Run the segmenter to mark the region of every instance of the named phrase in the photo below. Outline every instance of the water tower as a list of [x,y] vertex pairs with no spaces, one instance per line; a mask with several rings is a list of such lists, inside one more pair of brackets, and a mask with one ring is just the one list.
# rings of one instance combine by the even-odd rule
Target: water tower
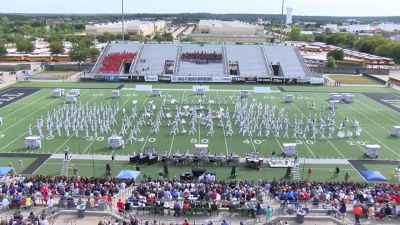
[[293,8],[289,7],[287,7],[286,10],[287,10],[286,23],[287,25],[292,24],[292,18]]

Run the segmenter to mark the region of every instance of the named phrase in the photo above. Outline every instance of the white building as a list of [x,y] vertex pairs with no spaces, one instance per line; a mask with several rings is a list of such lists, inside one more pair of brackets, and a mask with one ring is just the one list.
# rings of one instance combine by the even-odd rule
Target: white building
[[382,23],[378,26],[381,30],[385,31],[390,32],[396,31],[400,31],[400,24],[388,23]]
[[200,20],[198,24],[198,28],[200,32],[200,33],[219,34],[224,34],[235,35],[233,34],[242,35],[248,35],[263,34],[264,30],[263,26],[255,25],[252,24],[239,21],[230,21],[210,20]]
[[[161,20],[155,21],[148,21],[132,20],[130,21],[125,21],[124,26],[124,30],[125,34],[129,34],[133,35],[136,34],[146,36],[150,35],[154,35],[155,33],[163,31],[165,29],[166,25],[165,21]],[[107,32],[115,35],[122,33],[122,22],[118,22],[114,23],[92,24],[86,25],[86,34],[91,35],[101,35]]]
[[287,10],[286,23],[287,25],[292,24],[293,20],[292,21],[293,17],[293,8],[289,7],[285,9]]
[[323,25],[320,27],[324,30],[329,29],[334,32],[337,32],[338,30],[338,25],[336,24],[325,24],[327,25]]
[[351,32],[355,33],[353,32],[367,31],[371,30],[371,28],[370,24],[353,24],[345,26],[342,28],[346,29],[347,32]]

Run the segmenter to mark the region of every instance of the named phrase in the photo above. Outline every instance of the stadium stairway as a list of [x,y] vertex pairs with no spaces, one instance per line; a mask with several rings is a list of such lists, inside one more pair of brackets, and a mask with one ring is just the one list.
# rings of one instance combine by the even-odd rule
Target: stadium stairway
[[129,70],[129,74],[130,74],[134,73],[137,69],[138,63],[140,61],[142,54],[144,46],[144,44],[141,44],[139,49],[138,52],[136,59],[133,60],[135,61],[133,61]]
[[100,56],[95,64],[95,65],[92,70],[91,73],[92,71],[92,73],[97,71],[98,72],[102,63],[104,59],[111,47],[110,43],[109,42],[100,54]]
[[68,171],[70,163],[70,160],[63,160],[63,162],[61,172],[61,176],[68,176]]
[[300,179],[300,174],[299,167],[298,165],[294,165],[294,168],[293,166],[291,173],[292,171],[292,176],[294,181],[299,181]]

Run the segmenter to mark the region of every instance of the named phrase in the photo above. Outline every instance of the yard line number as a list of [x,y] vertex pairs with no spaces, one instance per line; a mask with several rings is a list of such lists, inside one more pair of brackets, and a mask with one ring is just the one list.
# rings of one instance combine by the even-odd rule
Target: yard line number
[[[198,139],[194,138],[191,138],[191,142],[192,144],[196,144],[199,143]],[[200,143],[204,144],[208,144],[209,142],[209,140],[207,139],[202,139],[201,138]]]
[[357,145],[364,146],[368,144],[368,141],[353,141],[347,140],[349,141],[345,141],[350,145],[353,146]]

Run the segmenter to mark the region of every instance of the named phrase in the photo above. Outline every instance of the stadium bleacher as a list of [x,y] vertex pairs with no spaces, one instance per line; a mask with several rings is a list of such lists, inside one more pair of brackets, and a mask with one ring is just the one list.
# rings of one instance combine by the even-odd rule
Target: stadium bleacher
[[[215,77],[215,79],[223,79],[228,83],[230,78],[228,66],[230,62],[237,63],[240,74],[240,76],[249,78],[272,77],[274,74],[275,64],[282,68],[278,75],[287,78],[305,79],[312,76],[297,48],[293,46],[270,44],[259,45],[247,44],[242,45],[228,44],[216,44],[164,43],[149,43],[125,42],[123,43],[112,43],[108,44],[91,72],[97,74],[118,73],[122,62],[125,61],[132,61],[132,65],[129,70],[125,74],[134,74],[142,76],[155,76],[162,75],[166,61],[174,62],[174,68],[172,74],[176,77]],[[198,60],[200,56],[208,60]],[[219,60],[210,60],[215,58]],[[195,56],[199,53],[199,57]]]
[[141,75],[158,75],[162,73],[164,66],[165,60],[176,60],[177,50],[178,52],[178,46],[175,44],[146,44],[143,48],[139,61],[136,68],[135,67],[135,71]]
[[[186,61],[182,61],[181,59],[179,66],[180,65],[179,72],[180,70],[180,75],[193,75],[191,76],[200,75],[222,76],[224,75],[223,68],[223,64],[221,63],[198,64]],[[222,45],[212,44],[207,45],[189,44],[183,44],[182,47],[182,51],[183,53],[190,52],[198,52],[213,53],[222,54]]]
[[226,45],[227,55],[227,60],[233,62],[238,61],[241,76],[257,77],[258,76],[267,76],[265,75],[271,76],[270,71],[267,66],[266,62],[262,53],[262,49],[260,45]]
[[264,45],[265,51],[268,58],[271,63],[278,63],[282,66],[283,73],[286,78],[304,78],[310,75],[309,71],[307,69],[303,60],[299,54],[296,54],[297,48],[292,46],[278,45]]
[[136,59],[137,54],[135,53],[121,52],[123,53],[110,53],[107,55],[105,57],[101,66],[99,70],[99,72],[104,73],[114,73],[119,72],[120,67],[122,63],[126,61],[131,62]]

